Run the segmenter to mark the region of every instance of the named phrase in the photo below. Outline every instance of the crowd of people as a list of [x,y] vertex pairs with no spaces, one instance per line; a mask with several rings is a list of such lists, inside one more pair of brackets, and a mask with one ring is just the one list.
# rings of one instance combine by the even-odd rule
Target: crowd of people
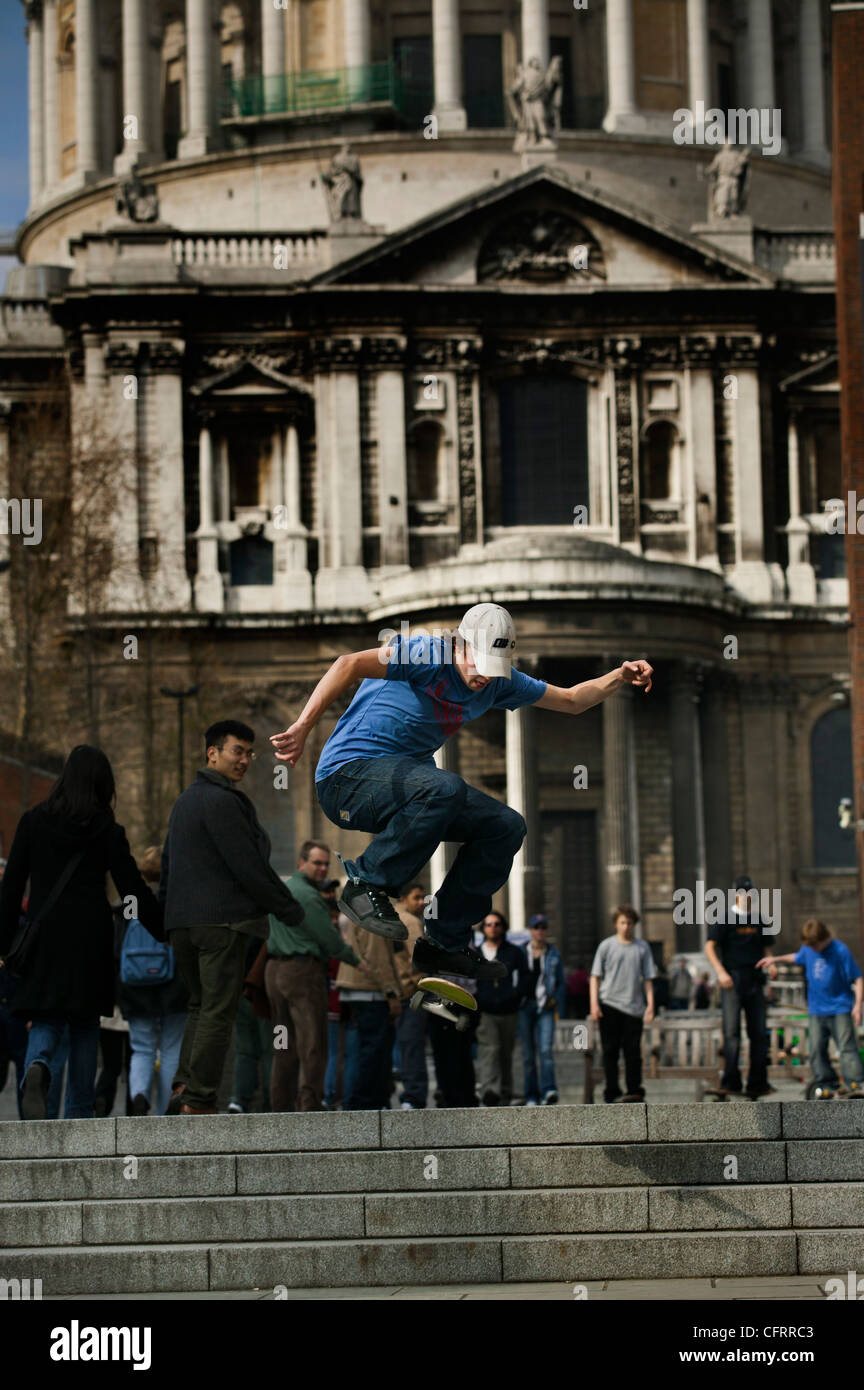
[[[630,905],[619,906],[590,966],[567,975],[544,913],[535,914],[518,942],[501,912],[490,909],[477,927],[478,957],[499,967],[497,974],[460,979],[477,1001],[468,1029],[409,1005],[423,975],[413,948],[425,935],[427,898],[420,881],[404,885],[394,905],[399,937],[366,930],[339,908],[345,888],[333,877],[330,846],[311,838],[300,846],[296,873],[284,880],[271,868],[269,840],[240,784],[253,758],[254,732],[241,722],[226,720],[206,730],[205,765],[174,805],[163,847],[150,846],[136,863],[114,814],[115,784],[108,758],[98,747],[74,748],[51,795],[21,817],[0,887],[0,1082],[14,1071],[22,1118],[57,1118],[65,1079],[65,1118],[110,1114],[121,1078],[125,1080],[127,1114],[215,1114],[233,1039],[233,1075],[227,1112],[317,1110],[403,1108],[556,1104],[559,1098],[554,1055],[555,1020],[591,1014],[602,1042],[606,1102],[643,1100],[641,1030],[654,1019],[658,974],[649,944],[635,935],[640,914]],[[853,1092],[864,1084],[856,1036],[862,1020],[862,976],[851,954],[820,920],[805,923],[799,952],[772,959],[749,905],[750,880],[740,879],[729,920],[711,930],[707,950],[722,1001],[724,1070],[720,1089],[740,1092],[740,1020],[743,1012],[751,1044],[747,1093],[768,1094],[764,980],[783,962],[803,966],[808,986],[811,1062],[817,1082],[840,1084],[827,1052],[830,1037],[836,1042],[843,1081]],[[706,1007],[710,1001],[707,971],[695,978],[679,958],[668,982],[667,1008]],[[519,1043],[523,1084],[517,1097],[512,1063]],[[109,875],[120,899],[112,908],[105,885]]]

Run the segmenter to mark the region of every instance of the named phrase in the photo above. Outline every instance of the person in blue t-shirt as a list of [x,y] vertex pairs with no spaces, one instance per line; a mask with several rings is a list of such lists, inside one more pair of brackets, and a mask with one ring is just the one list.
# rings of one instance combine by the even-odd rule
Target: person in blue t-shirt
[[295,724],[271,738],[278,759],[295,767],[309,733],[327,708],[359,678],[362,683],[325,745],[316,772],[317,799],[328,818],[338,827],[375,833],[375,837],[356,861],[343,861],[348,878],[339,906],[354,923],[379,935],[403,941],[408,934],[389,900],[417,876],[443,840],[461,845],[446,878],[425,910],[426,931],[415,944],[411,962],[430,976],[445,973],[480,979],[500,978],[508,969],[471,946],[473,928],[491,908],[492,894],[505,883],[526,830],[522,815],[435,764],[434,753],[463,725],[493,708],[514,710],[526,704],[577,715],[628,685],[650,690],[653,670],[645,660],[628,661],[605,676],[564,689],[530,677],[512,666],[516,643],[513,617],[497,604],[483,603],[468,609],[456,633],[397,635],[383,647],[340,656],[318,684]]
[[833,1036],[838,1052],[843,1079],[850,1091],[864,1091],[864,1071],[857,1041],[857,1031],[861,1027],[864,984],[861,971],[847,946],[833,936],[824,922],[811,918],[802,926],[802,944],[797,953],[774,957],[772,962],[801,965],[806,971],[809,1023],[809,1058],[814,1080],[818,1085],[829,1088],[834,1084],[833,1068],[828,1056],[828,1038]]

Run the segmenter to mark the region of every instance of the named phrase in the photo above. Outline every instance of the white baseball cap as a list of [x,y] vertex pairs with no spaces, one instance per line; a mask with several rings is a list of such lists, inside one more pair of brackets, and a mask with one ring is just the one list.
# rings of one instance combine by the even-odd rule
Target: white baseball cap
[[474,605],[465,614],[458,629],[458,634],[470,644],[478,675],[491,678],[509,678],[516,641],[515,627],[512,617],[503,607],[489,603]]

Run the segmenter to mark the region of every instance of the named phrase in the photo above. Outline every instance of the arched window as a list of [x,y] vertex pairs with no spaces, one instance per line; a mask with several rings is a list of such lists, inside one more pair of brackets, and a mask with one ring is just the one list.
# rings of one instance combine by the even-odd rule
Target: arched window
[[644,433],[640,454],[640,493],[643,501],[667,500],[671,497],[673,484],[673,457],[678,435],[672,422],[660,420],[650,425]]
[[841,830],[838,821],[838,806],[842,798],[851,797],[853,792],[851,714],[848,705],[829,710],[813,726],[810,740],[813,837],[813,864],[820,868],[839,868],[854,867],[856,863],[855,838],[853,829]]

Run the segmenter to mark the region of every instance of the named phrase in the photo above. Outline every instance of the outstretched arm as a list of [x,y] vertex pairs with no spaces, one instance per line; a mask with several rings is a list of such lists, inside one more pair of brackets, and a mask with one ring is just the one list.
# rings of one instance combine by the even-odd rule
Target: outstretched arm
[[647,692],[652,688],[653,668],[645,660],[625,661],[622,666],[602,677],[582,682],[570,688],[563,688],[548,684],[545,694],[535,703],[535,707],[549,709],[565,713],[578,714],[600,703],[627,684],[643,688]]
[[299,717],[285,732],[271,736],[270,740],[274,747],[277,760],[288,762],[293,767],[301,756],[306,738],[328,707],[356,681],[371,678],[385,678],[393,648],[369,649],[362,652],[341,655],[336,659],[316,686]]

